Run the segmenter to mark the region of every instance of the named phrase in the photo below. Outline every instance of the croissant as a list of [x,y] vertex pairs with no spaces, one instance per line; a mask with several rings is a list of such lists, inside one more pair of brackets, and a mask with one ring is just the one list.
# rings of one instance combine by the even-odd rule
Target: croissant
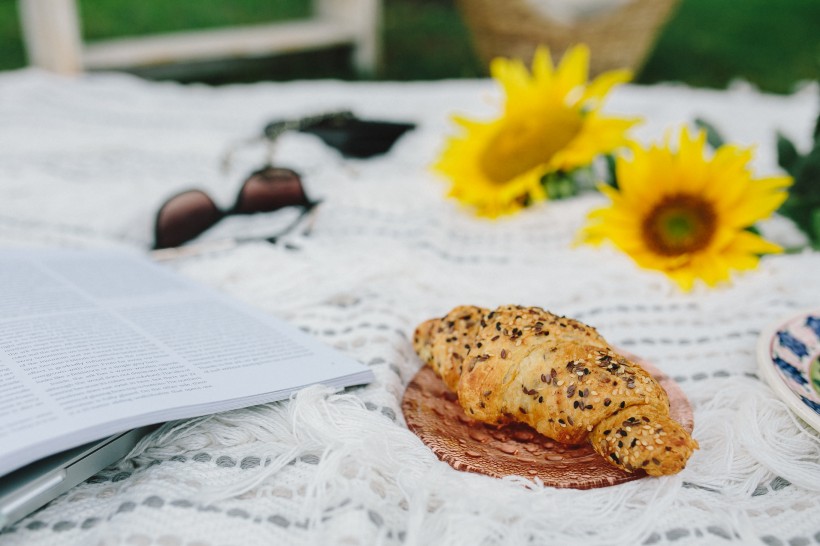
[[616,352],[593,328],[575,320],[557,316],[540,308],[507,305],[492,311],[474,306],[458,306],[444,317],[423,322],[414,333],[414,347],[421,359],[435,371],[458,397],[459,403],[469,416],[481,422],[501,425],[512,422],[525,423],[544,435],[562,443],[577,444],[587,441],[610,463],[628,472],[640,469],[651,475],[668,475],[681,471],[698,443],[669,415],[669,402],[665,390],[642,368]]

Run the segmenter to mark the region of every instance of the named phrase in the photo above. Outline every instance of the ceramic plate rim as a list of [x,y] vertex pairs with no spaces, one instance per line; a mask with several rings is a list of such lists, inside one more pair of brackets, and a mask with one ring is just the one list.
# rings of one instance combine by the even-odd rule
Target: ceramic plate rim
[[820,432],[820,415],[804,403],[798,396],[783,380],[778,373],[771,357],[770,348],[771,342],[775,334],[787,324],[802,316],[812,315],[820,315],[820,307],[813,307],[802,309],[783,316],[776,321],[772,322],[762,330],[759,336],[757,346],[757,352],[758,367],[767,384],[772,388],[780,399],[784,402],[804,421],[816,430]]

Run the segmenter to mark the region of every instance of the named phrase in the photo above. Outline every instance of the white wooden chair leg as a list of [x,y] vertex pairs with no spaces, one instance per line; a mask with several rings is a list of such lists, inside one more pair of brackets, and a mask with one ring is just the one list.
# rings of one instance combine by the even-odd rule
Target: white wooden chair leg
[[352,56],[352,63],[355,69],[362,75],[374,75],[378,70],[381,58],[381,0],[315,0],[314,7],[317,16],[342,22],[354,30],[357,37],[355,41]]
[[24,40],[30,64],[61,74],[75,74],[82,71],[82,43],[80,25],[75,0],[19,0],[19,8]]
[[352,62],[355,68],[361,73],[368,75],[375,75],[380,68],[381,56],[381,35],[382,21],[381,0],[359,0],[361,17],[357,43],[354,47]]

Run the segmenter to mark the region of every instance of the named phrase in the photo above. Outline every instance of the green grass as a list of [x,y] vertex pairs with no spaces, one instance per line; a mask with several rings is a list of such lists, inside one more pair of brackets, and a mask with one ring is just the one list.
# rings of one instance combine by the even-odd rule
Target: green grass
[[86,38],[90,40],[126,35],[139,35],[177,31],[193,28],[214,28],[228,25],[256,23],[262,21],[274,21],[309,16],[309,3],[287,0],[198,0],[194,2],[184,2],[177,0],[141,0],[137,2],[124,2],[120,0],[78,0]]
[[25,56],[21,39],[17,7],[17,3],[12,0],[0,0],[0,70],[3,70],[21,67],[25,65]]
[[685,0],[658,40],[655,49],[638,78],[639,82],[680,81],[696,86],[723,88],[734,78],[743,78],[768,91],[783,93],[791,91],[797,82],[820,79],[820,0]]
[[468,30],[450,1],[432,0],[384,0],[384,65],[381,77],[396,80],[466,78],[483,76],[485,71],[472,49]]
[[[639,82],[681,81],[690,85],[723,88],[734,78],[743,78],[768,91],[782,93],[792,91],[797,82],[820,79],[820,0],[683,0],[676,14],[663,31],[655,49],[637,78]],[[377,78],[393,80],[422,80],[486,76],[486,72],[472,51],[468,33],[451,0],[384,0],[384,64]],[[308,16],[308,0],[199,0],[195,3],[176,0],[142,0],[136,3],[119,0],[79,0],[85,38],[90,41],[112,37],[266,22]],[[349,79],[356,78],[346,61],[348,51],[343,48],[321,53],[311,53],[232,63],[206,63],[185,67],[168,67],[137,72],[147,77],[220,82],[329,77]],[[20,37],[16,0],[0,0],[0,70],[23,67],[26,61]]]

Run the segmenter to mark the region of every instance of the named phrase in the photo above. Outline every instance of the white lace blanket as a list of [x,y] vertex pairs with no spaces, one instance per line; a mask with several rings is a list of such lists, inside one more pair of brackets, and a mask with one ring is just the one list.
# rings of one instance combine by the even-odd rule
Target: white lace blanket
[[[293,236],[284,244],[252,243],[168,262],[170,267],[287,320],[374,369],[375,383],[336,394],[320,387],[309,388],[291,400],[167,425],[142,443],[128,459],[79,486],[0,536],[0,546],[24,544],[171,546],[294,544],[719,544],[725,542],[797,546],[820,543],[820,437],[791,414],[757,376],[754,349],[760,328],[795,309],[820,304],[820,254],[810,253],[766,258],[760,269],[740,277],[732,287],[681,295],[665,278],[638,268],[613,251],[571,247],[573,236],[598,195],[551,203],[494,223],[473,218],[443,196],[445,186],[428,171],[454,113],[493,114],[499,93],[489,80],[410,84],[303,82],[213,88],[144,82],[124,75],[99,75],[67,80],[25,70],[0,75],[0,244],[113,245],[148,246],[153,212],[169,193],[200,186],[228,206],[244,173],[264,160],[261,147],[241,153],[228,176],[219,174],[219,155],[235,140],[255,133],[268,120],[350,107],[363,117],[414,121],[419,125],[387,155],[369,160],[346,160],[310,135],[288,134],[276,150],[277,161],[302,172],[311,195],[324,199],[310,237]],[[455,471],[440,461],[406,428],[399,405],[405,387],[420,366],[408,339],[417,322],[464,303],[492,306],[510,302],[540,306],[596,325],[610,341],[648,359],[676,378],[693,403],[699,449],[680,475],[588,491],[556,490],[518,479],[499,480]],[[806,147],[818,108],[816,86],[789,97],[766,96],[744,87],[718,92],[671,86],[626,87],[613,94],[609,110],[649,118],[635,133],[645,141],[697,116],[708,118],[735,142],[760,145],[755,168],[762,175],[775,171],[774,132],[779,129]],[[212,238],[232,233],[263,233],[282,218],[272,216],[227,221]],[[786,224],[769,226],[780,240],[793,237]]]

